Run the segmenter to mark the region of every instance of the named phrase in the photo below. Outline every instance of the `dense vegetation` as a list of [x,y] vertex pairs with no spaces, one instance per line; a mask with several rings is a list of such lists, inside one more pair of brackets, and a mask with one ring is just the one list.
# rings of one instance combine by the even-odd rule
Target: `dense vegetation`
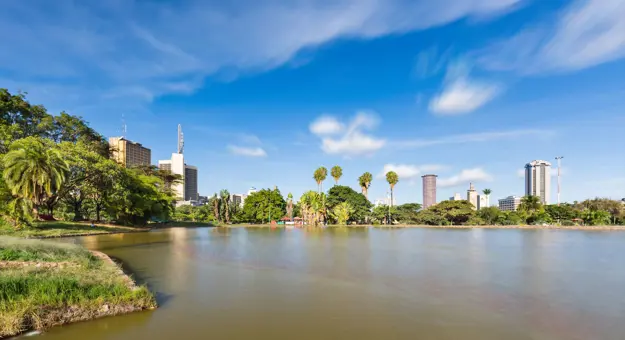
[[169,219],[172,212],[174,199],[171,190],[171,184],[178,179],[170,174],[150,166],[134,169],[126,169],[109,158],[110,149],[107,141],[81,118],[62,112],[58,115],[50,115],[43,106],[30,104],[22,93],[12,94],[5,89],[0,89],[0,180],[0,213],[5,221],[18,228],[32,226],[34,221],[56,219],[79,221],[89,219],[99,221],[103,220],[132,225],[144,224],[151,219]]

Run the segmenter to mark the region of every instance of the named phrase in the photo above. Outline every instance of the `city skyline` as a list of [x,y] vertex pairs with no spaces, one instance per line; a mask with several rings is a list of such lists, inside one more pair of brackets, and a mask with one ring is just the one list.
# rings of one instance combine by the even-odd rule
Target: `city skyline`
[[[528,1],[396,0],[367,2],[367,7],[357,0],[284,2],[243,0],[235,3],[185,1],[83,2],[59,0],[55,2],[6,0],[0,16],[0,28],[11,33],[0,55],[0,85],[15,93],[25,91],[33,104],[42,104],[52,113],[65,112],[81,116],[105,136],[120,136],[120,125],[128,126],[122,135],[151,149],[153,160],[170,158],[177,124],[185,126],[185,157],[198,167],[199,192],[208,196],[226,187],[230,192],[244,192],[250,187],[271,188],[275,185],[297,197],[316,186],[311,177],[315,168],[340,164],[344,170],[340,183],[360,191],[356,178],[366,171],[375,175],[368,197],[384,197],[389,185],[377,175],[391,168],[401,177],[394,191],[397,203],[421,202],[421,175],[436,172],[439,199],[465,190],[469,183],[493,190],[492,199],[524,194],[523,163],[536,158],[555,162],[555,156],[566,156],[561,178],[561,201],[570,202],[596,196],[622,198],[625,187],[625,158],[615,157],[625,143],[622,75],[625,71],[621,24],[625,11],[619,0]],[[549,202],[556,202],[554,186]],[[222,17],[242,20],[217,20]]]

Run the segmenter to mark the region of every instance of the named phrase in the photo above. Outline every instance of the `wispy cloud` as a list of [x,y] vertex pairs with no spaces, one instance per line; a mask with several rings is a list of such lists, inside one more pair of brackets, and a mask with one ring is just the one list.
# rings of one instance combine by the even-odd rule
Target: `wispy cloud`
[[533,129],[522,129],[518,130],[499,131],[452,135],[429,139],[419,139],[399,141],[390,142],[389,145],[402,148],[420,148],[437,145],[452,144],[459,144],[475,142],[485,142],[497,140],[511,139],[521,137],[525,137],[535,135],[552,135],[555,133],[551,130]]
[[347,124],[340,123],[337,118],[329,116],[322,116],[310,125],[310,131],[321,138],[321,149],[328,154],[337,154],[345,156],[369,155],[382,148],[386,143],[385,139],[377,138],[365,132],[376,127],[379,122],[377,116],[371,113],[364,112],[360,112]]
[[266,157],[267,155],[266,151],[262,148],[260,147],[247,147],[231,145],[228,145],[227,148],[232,154],[237,155],[251,157]]
[[625,7],[625,3],[621,0],[577,0],[560,13],[554,20],[556,24],[546,23],[539,23],[528,27],[509,39],[500,42],[478,53],[477,61],[484,67],[493,70],[511,70],[526,74],[540,73],[554,71],[568,71],[582,69],[625,57]]
[[467,169],[462,170],[459,174],[450,177],[439,179],[437,182],[437,186],[442,188],[459,186],[460,185],[468,185],[470,181],[474,183],[479,182],[488,182],[493,180],[493,176],[488,173],[481,168],[477,168]]
[[455,115],[468,113],[474,111],[489,102],[503,90],[500,85],[475,80],[470,78],[468,69],[464,66],[456,67],[452,65],[448,70],[443,90],[433,98],[431,100],[429,106],[430,111],[440,115]]
[[230,69],[232,74],[267,70],[287,63],[303,51],[342,37],[373,38],[389,34],[418,30],[441,25],[466,17],[479,16],[512,8],[520,0],[442,0],[434,2],[427,0],[339,0],[330,4],[324,0],[282,1],[262,0],[225,3],[213,1],[178,1],[174,2],[124,1],[89,2],[36,0],[30,1],[6,0],[0,13],[0,31],[12,33],[4,38],[4,45],[12,47],[0,49],[0,66],[34,97],[39,96],[38,89],[47,84],[67,85],[78,84],[85,104],[103,100],[100,94],[123,88],[132,88],[137,102],[144,103],[164,94],[190,92],[202,85],[203,78]]

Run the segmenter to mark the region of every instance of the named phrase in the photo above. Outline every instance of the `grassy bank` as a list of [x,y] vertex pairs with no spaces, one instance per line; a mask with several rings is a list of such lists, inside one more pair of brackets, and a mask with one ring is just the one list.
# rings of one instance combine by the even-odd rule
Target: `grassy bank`
[[17,334],[32,329],[43,329],[72,322],[82,321],[104,316],[126,313],[155,307],[156,303],[152,294],[144,287],[137,287],[105,254],[98,255],[78,246],[45,241],[20,239],[0,236],[0,338]]
[[0,223],[0,235],[16,237],[36,238],[59,237],[82,235],[92,235],[112,233],[145,231],[148,228],[121,226],[98,223],[94,223],[93,228],[89,222],[77,222],[55,221],[49,222],[37,222],[31,227],[17,229],[7,223]]
[[[329,228],[367,228],[371,227],[376,228],[432,228],[455,229],[523,229],[546,230],[618,230],[625,231],[625,226],[614,225],[594,226],[547,226],[525,225],[440,225],[408,225],[404,224],[386,225],[331,225],[326,226]],[[228,225],[229,228],[284,228],[288,226],[282,225],[258,224],[239,224],[237,225]],[[295,226],[298,228],[302,228],[302,226]],[[303,226],[306,228],[314,226]]]

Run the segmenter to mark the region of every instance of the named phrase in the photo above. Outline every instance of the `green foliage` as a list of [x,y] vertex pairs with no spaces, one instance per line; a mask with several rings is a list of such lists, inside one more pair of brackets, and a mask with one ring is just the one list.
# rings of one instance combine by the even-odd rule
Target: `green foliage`
[[348,220],[350,219],[350,217],[354,211],[354,210],[351,205],[347,202],[342,202],[334,206],[334,207],[331,211],[331,215],[335,220],[337,224],[342,225],[346,225]]
[[364,222],[371,209],[372,205],[363,194],[357,192],[350,187],[337,185],[331,188],[328,192],[327,201],[328,209],[333,210],[339,203],[347,202],[352,207],[353,211],[350,215],[349,222],[355,222],[359,223]]
[[493,225],[498,224],[501,214],[502,216],[502,211],[498,209],[500,208],[494,207],[487,207],[479,210],[478,213],[479,218],[486,224],[489,225]]
[[516,211],[502,211],[497,220],[497,224],[502,225],[520,225],[525,222],[525,220],[524,216],[520,213]]
[[364,195],[368,198],[368,190],[370,187],[372,180],[373,177],[371,173],[367,172],[366,172],[358,178],[358,181]]
[[314,171],[313,178],[316,182],[318,186],[318,190],[322,192],[322,186],[323,180],[324,182],[327,177],[328,172],[325,167],[320,167]]
[[334,179],[335,180],[335,184],[338,185],[339,180],[342,176],[342,168],[338,165],[331,168],[331,175]]
[[426,209],[418,212],[417,217],[417,223],[425,225],[446,225],[451,224],[445,218],[436,212],[435,212],[430,209]]
[[312,191],[308,191],[303,194],[300,199],[300,204],[301,214],[305,224],[318,226],[317,225],[325,222],[327,217],[327,198],[325,193],[321,193]]
[[390,215],[392,221],[394,221],[397,215],[397,207],[390,207],[387,205],[378,205],[372,209],[371,214],[371,218],[373,223],[380,224],[387,224],[389,216]]
[[53,142],[36,137],[29,137],[13,142],[8,152],[3,158],[3,179],[7,186],[10,190],[12,195],[19,199],[31,202],[35,208],[43,204],[45,200],[56,194],[65,181],[68,170],[68,165],[62,157],[57,147]]
[[122,223],[142,224],[153,218],[168,218],[172,211],[173,196],[170,189],[172,183],[180,179],[150,167],[145,171],[126,169],[109,159],[108,143],[80,117],[62,112],[58,115],[49,115],[42,105],[30,105],[23,94],[12,95],[6,90],[0,88],[0,147],[2,180],[0,180],[0,213],[8,217],[17,226],[29,225],[34,217],[42,216],[41,209],[46,209],[49,217],[53,216],[57,205],[62,207],[56,211],[63,217],[78,220],[93,218],[99,221],[102,217]]
[[246,199],[243,208],[242,217],[244,221],[251,223],[268,223],[270,219],[273,220],[277,220],[285,216],[286,212],[286,202],[278,189],[271,190],[269,189],[264,189],[251,194]]
[[471,203],[465,200],[453,201],[447,200],[430,207],[429,210],[442,217],[452,225],[458,225],[463,224],[470,220],[476,214]]
[[401,223],[404,224],[419,224],[419,213],[418,213],[421,208],[421,204],[417,203],[408,203],[406,204],[400,205],[396,207],[396,213],[393,217]]

